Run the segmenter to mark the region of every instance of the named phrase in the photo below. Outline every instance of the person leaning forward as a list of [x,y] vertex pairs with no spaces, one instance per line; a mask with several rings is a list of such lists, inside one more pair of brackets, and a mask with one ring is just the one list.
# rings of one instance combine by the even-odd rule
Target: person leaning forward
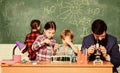
[[84,37],[82,43],[82,50],[86,48],[88,49],[88,53],[87,51],[88,56],[88,60],[91,61],[95,60],[95,52],[94,48],[95,50],[95,45],[97,42],[96,38],[97,40],[98,38],[98,43],[100,44],[99,48],[100,47],[101,54],[100,58],[104,61],[109,61],[114,65],[113,68],[113,73],[118,73],[117,68],[118,67],[120,66],[120,56],[119,47],[117,42],[117,38],[107,33],[107,27],[106,23],[102,20],[100,19],[95,20],[92,24],[92,29],[91,27],[92,31],[92,34],[90,34]]

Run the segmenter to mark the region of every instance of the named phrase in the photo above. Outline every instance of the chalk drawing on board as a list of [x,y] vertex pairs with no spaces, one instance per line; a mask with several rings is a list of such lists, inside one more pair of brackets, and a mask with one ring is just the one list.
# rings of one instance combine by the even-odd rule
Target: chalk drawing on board
[[[59,10],[63,6],[63,0],[56,0],[54,3],[51,3],[51,1],[46,1],[42,3],[42,5],[41,6],[44,6],[42,9],[42,15],[44,15],[47,16],[48,15],[49,16],[53,16],[58,11],[59,11]],[[45,17],[42,17],[45,18]],[[45,6],[44,5],[45,5]],[[48,17],[49,18],[49,17]]]
[[[58,12],[56,11],[60,11],[59,10],[62,6],[63,0],[57,0],[55,3],[51,4],[51,1],[47,1],[44,3],[42,4],[47,6],[44,6],[42,9],[42,11],[41,16],[42,14],[41,19],[44,23],[45,22],[49,20],[55,20],[56,18],[55,17],[57,16],[53,16]],[[49,5],[45,5],[47,4],[49,4]]]
[[[71,24],[77,27],[80,25],[83,25],[87,23],[88,25],[91,20],[88,20],[92,18],[88,17],[88,10],[87,9],[90,8],[89,4],[90,6],[89,0],[76,0],[74,1],[64,2],[64,6],[62,3],[63,7],[62,5],[61,10],[57,16],[57,18],[58,18],[64,22]],[[85,8],[86,7],[86,10]]]
[[[10,2],[6,2],[5,9],[3,10],[5,10],[3,14],[3,16],[6,17],[4,18],[9,20],[12,21],[15,19],[16,19],[16,15],[20,14],[20,12],[19,8],[24,5],[24,2],[22,0],[21,2],[17,3],[19,2],[11,4]],[[11,16],[12,16],[12,17],[11,18]]]
[[[25,32],[29,32],[23,28],[29,24],[28,21],[29,23],[31,19],[36,18],[40,19],[42,22],[42,24],[45,24],[43,23],[50,20],[54,20],[57,24],[61,24],[65,25],[66,28],[70,27],[73,31],[77,31],[75,33],[75,35],[78,31],[80,35],[77,35],[78,39],[84,36],[89,33],[91,22],[96,18],[105,18],[107,21],[108,17],[106,16],[108,11],[105,9],[110,7],[108,7],[108,4],[103,4],[98,1],[100,0],[55,0],[49,1],[51,0],[46,0],[44,1],[40,0],[40,3],[37,3],[35,2],[36,4],[29,4],[34,1],[27,2],[29,1],[20,0],[22,1],[12,1],[6,0],[5,3],[4,8],[6,8],[2,12],[4,19],[6,25],[3,27],[5,28],[7,27],[10,31],[8,35],[4,34],[5,37],[10,36],[15,38],[15,35],[18,39],[18,36],[20,39],[23,37],[19,37],[16,32],[15,34],[11,33],[13,30],[10,28],[14,28],[13,25],[15,25],[15,27],[19,27],[21,24],[22,26],[20,28],[25,30],[24,35],[23,33],[22,35],[24,36]],[[62,25],[57,25],[61,28],[60,30],[64,28]],[[114,22],[113,22],[109,24],[113,24]],[[117,8],[118,12],[120,11]],[[119,23],[120,22],[115,22],[115,23]],[[112,17],[116,17],[116,15]],[[0,0],[0,1],[4,1],[2,0]],[[38,6],[36,5],[37,4],[38,4]],[[25,26],[23,25],[26,24]],[[38,0],[37,2],[39,2]],[[20,29],[19,31],[21,31]],[[1,34],[3,34],[2,32]],[[22,18],[24,19],[21,19]]]
[[55,6],[51,6],[51,7],[46,6],[45,8],[44,6],[43,12],[45,12],[47,14],[51,14],[55,12],[56,7]]
[[103,10],[105,9],[99,8],[98,7],[96,8],[92,9],[94,8],[88,8],[88,13],[94,15],[95,16],[96,15],[100,15],[98,14],[103,15]]
[[85,35],[89,34],[89,30],[88,32],[89,27],[91,24],[90,25],[91,19],[92,18],[86,17],[83,18],[78,22],[82,24],[81,25],[77,27],[80,27],[80,29],[76,29],[81,33],[80,37],[84,37]]
[[57,17],[61,19],[63,22],[67,22],[75,25],[78,26],[77,23],[78,25],[78,18],[81,18],[80,14],[81,16],[82,13],[82,7],[81,9],[82,5],[81,7],[81,2],[82,1],[77,0],[73,1],[65,2],[65,5],[61,8],[61,12],[60,13]]
[[60,9],[63,5],[63,0],[57,0],[56,6],[57,5]]
[[52,8],[54,8],[54,6],[51,7],[47,6],[45,7],[44,7],[42,11],[43,11],[41,14],[41,18],[39,18],[43,21],[41,22],[45,22],[49,20],[53,20],[53,18],[52,14],[54,10],[52,12]]

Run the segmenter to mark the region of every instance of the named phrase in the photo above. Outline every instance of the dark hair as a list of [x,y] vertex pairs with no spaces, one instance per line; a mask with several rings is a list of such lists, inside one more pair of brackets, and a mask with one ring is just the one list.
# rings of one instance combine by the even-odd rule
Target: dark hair
[[44,27],[45,30],[51,29],[50,28],[55,30],[56,32],[56,25],[54,21],[50,21],[46,23]]
[[92,24],[92,32],[99,35],[103,33],[105,31],[106,32],[107,31],[107,27],[106,23],[102,20],[100,19],[95,20]]
[[41,24],[40,20],[35,20],[37,19],[33,20],[32,20],[30,25],[32,29],[36,29],[37,31],[37,27],[40,26],[40,22]]

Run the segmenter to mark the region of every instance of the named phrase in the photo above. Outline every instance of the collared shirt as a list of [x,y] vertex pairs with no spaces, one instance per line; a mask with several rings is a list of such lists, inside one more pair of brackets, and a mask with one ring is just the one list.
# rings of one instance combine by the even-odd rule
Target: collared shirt
[[42,42],[46,39],[48,39],[47,37],[44,33],[43,35],[37,37],[37,38],[33,44],[32,47],[33,50],[38,50],[38,55],[36,59],[37,60],[45,61],[46,60],[50,60],[51,57],[53,53],[53,49],[56,42],[57,41],[53,38],[49,39],[51,41],[51,43],[50,44],[46,44]]

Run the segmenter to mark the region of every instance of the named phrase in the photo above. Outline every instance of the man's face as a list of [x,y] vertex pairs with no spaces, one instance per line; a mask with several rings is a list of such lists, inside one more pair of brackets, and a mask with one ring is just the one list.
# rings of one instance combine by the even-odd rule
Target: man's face
[[105,39],[106,35],[106,34],[105,30],[101,35],[98,35],[93,33],[93,34],[95,38],[96,39],[100,40]]

